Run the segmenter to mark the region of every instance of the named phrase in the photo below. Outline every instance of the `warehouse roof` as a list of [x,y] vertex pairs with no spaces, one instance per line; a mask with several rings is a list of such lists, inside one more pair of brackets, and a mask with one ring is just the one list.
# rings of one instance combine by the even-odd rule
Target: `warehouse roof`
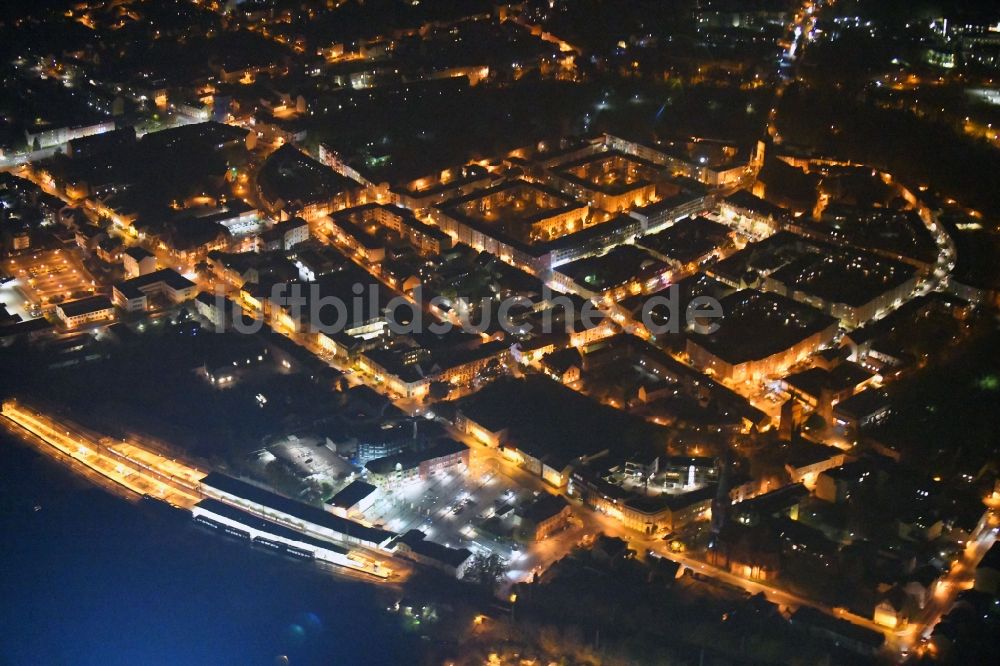
[[396,535],[389,531],[364,525],[336,515],[320,508],[281,496],[271,491],[232,477],[216,472],[211,472],[201,481],[203,485],[263,506],[349,537],[375,544],[382,544]]

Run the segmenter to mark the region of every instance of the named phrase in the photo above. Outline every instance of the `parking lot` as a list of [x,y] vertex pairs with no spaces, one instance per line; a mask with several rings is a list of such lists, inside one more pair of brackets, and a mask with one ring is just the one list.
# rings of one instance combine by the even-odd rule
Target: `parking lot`
[[512,511],[531,496],[530,492],[520,489],[510,479],[493,472],[471,474],[454,470],[435,474],[431,477],[387,492],[364,514],[370,522],[384,525],[388,529],[402,533],[410,529],[420,529],[433,541],[454,547],[465,547],[477,553],[496,553],[509,562],[515,562],[520,556],[520,548],[510,539],[496,537],[476,528],[497,512]]
[[96,285],[93,276],[89,273],[76,253],[65,249],[41,251],[8,259],[3,271],[17,278],[18,288],[22,291],[27,302],[27,308],[33,316],[37,316],[36,311],[47,312],[61,302],[87,297],[95,293]]
[[[300,478],[309,478],[337,485],[339,481],[349,476],[352,471],[351,465],[325,446],[317,437],[289,435],[281,440],[272,443],[266,449],[269,454],[280,460]],[[270,459],[265,455],[264,460]]]

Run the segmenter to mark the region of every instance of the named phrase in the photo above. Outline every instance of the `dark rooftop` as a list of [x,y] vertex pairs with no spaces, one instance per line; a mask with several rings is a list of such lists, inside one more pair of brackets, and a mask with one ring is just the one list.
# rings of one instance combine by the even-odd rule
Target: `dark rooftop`
[[577,458],[624,446],[638,450],[659,451],[666,441],[667,429],[594,401],[545,377],[535,375],[519,380],[501,378],[474,394],[458,401],[457,408],[467,417],[493,432],[508,428],[510,444],[541,460],[552,468],[560,470]]
[[568,504],[565,499],[558,495],[544,494],[539,499],[518,513],[523,519],[535,524],[540,523],[560,513]]
[[556,373],[561,375],[574,366],[582,368],[583,363],[579,350],[575,347],[569,347],[564,349],[558,350],[545,355],[542,360],[543,365]]
[[393,532],[363,525],[354,521],[341,517],[317,507],[287,498],[271,491],[241,480],[216,472],[211,472],[200,482],[204,485],[248,501],[320,526],[335,532],[355,538],[365,542],[380,544],[393,537]]
[[841,248],[835,249],[823,247],[816,253],[809,252],[772,273],[769,277],[791,288],[827,301],[857,307],[864,305],[885,292],[901,286],[917,274],[917,269],[910,264],[886,258]]
[[286,144],[275,151],[268,157],[257,177],[257,183],[263,197],[273,205],[280,200],[289,205],[293,204],[302,205],[327,202],[340,193],[360,187],[358,183],[337,173],[325,165],[313,159],[290,144]]
[[795,468],[800,468],[827,460],[844,453],[840,448],[815,443],[801,439],[784,445],[785,462]]
[[645,236],[638,240],[637,244],[681,263],[685,264],[702,259],[714,251],[726,245],[729,241],[731,230],[726,226],[700,216],[679,221],[661,232]]
[[138,262],[150,257],[154,257],[153,254],[141,247],[133,246],[124,250],[124,254],[129,256]]
[[838,403],[835,408],[836,412],[855,418],[862,418],[876,412],[890,404],[887,393],[881,389],[870,387]]
[[784,378],[785,382],[793,389],[809,396],[818,397],[824,388],[837,393],[848,390],[852,390],[859,385],[873,377],[873,374],[855,363],[843,362],[832,370],[816,367],[795,373]]
[[779,206],[777,206],[757,196],[746,190],[740,190],[725,198],[724,201],[736,207],[776,219],[776,220],[789,217],[789,211]]
[[995,542],[981,560],[977,568],[982,569],[988,568],[1000,571],[1000,542]]
[[626,244],[617,246],[602,256],[586,257],[558,267],[558,272],[569,277],[578,284],[595,291],[601,291],[627,284],[634,280],[641,284],[665,272],[669,268],[665,263],[640,247]]
[[406,545],[412,550],[419,555],[438,561],[453,567],[457,567],[461,565],[473,555],[467,548],[456,549],[427,540],[425,534],[417,529],[411,529],[396,540]]
[[105,296],[97,295],[81,299],[62,303],[57,307],[62,311],[66,317],[71,317],[78,316],[109,309],[113,307],[109,298]]
[[716,495],[718,486],[714,482],[689,492],[677,494],[663,494],[646,496],[636,495],[626,501],[626,505],[630,507],[646,513],[653,513],[665,509],[673,511],[681,510],[698,503],[713,499]]
[[115,284],[115,288],[128,298],[135,298],[142,295],[142,289],[151,285],[161,282],[176,290],[186,289],[194,286],[193,282],[181,275],[173,269],[165,268]]
[[387,474],[398,468],[405,470],[414,469],[424,462],[466,451],[468,447],[464,444],[448,437],[429,447],[419,450],[406,451],[393,455],[375,459],[368,462],[365,466],[366,470],[375,474]]
[[350,508],[370,495],[377,490],[376,486],[360,480],[355,480],[349,484],[332,497],[327,503],[333,506],[341,508]]
[[791,507],[809,496],[809,490],[801,483],[788,485],[733,505],[733,513],[737,515],[744,514],[773,515]]
[[724,297],[720,301],[724,316],[717,321],[718,329],[712,333],[691,333],[689,339],[714,355],[732,364],[764,359],[776,353],[783,351],[814,334],[837,324],[837,319],[811,307],[777,294],[746,289]]

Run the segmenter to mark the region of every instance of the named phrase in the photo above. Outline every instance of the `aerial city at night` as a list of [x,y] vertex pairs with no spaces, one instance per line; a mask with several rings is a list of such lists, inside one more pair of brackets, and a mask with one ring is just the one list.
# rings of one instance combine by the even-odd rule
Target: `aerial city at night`
[[0,656],[2,666],[506,666],[998,664],[1000,642],[1000,3],[973,0],[6,0],[0,18]]

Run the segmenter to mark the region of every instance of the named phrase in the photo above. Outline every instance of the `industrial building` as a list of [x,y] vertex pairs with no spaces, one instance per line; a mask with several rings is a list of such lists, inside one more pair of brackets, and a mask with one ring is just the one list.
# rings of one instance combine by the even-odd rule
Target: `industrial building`
[[287,498],[253,484],[213,471],[201,480],[201,490],[208,497],[242,509],[253,515],[302,532],[310,536],[378,550],[385,550],[388,543],[396,536],[393,532],[364,525],[316,507]]

